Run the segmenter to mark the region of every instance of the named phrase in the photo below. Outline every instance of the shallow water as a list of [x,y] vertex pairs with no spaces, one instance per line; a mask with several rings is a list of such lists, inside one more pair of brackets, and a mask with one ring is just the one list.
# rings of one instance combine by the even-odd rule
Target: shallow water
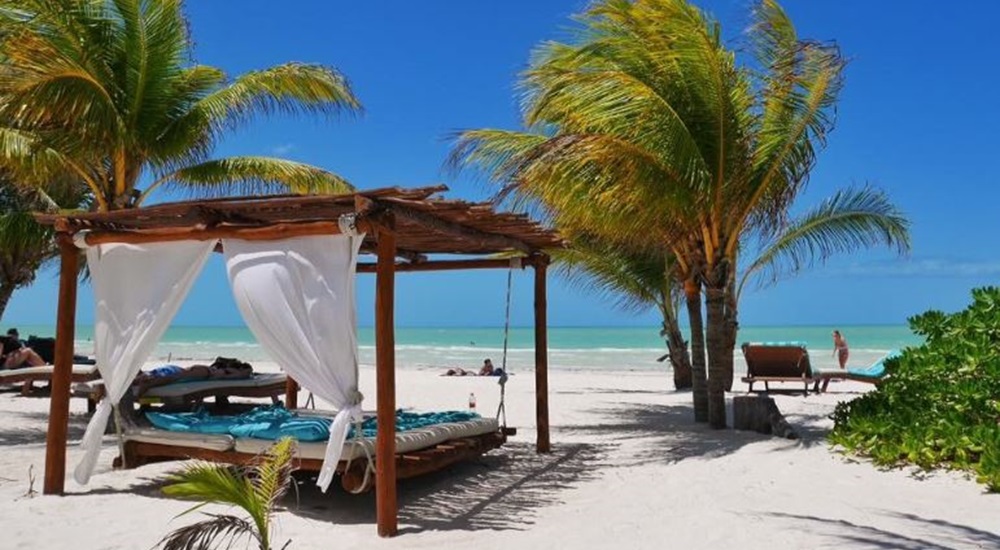
[[[655,361],[667,351],[656,327],[554,327],[549,329],[549,362],[552,369],[600,370],[610,368],[622,368],[640,370],[666,370],[669,364]],[[504,332],[502,327],[476,328],[398,328],[396,332],[397,362],[400,368],[478,367],[487,356],[499,367],[503,360]],[[904,326],[835,326],[743,327],[737,341],[788,341],[805,342],[811,353],[810,358],[815,365],[829,367],[837,365],[832,354],[831,331],[836,327],[846,336],[851,347],[851,365],[864,366],[874,362],[890,350],[917,344],[921,341]],[[169,329],[153,355],[156,360],[210,360],[217,356],[237,357],[251,362],[269,359],[246,327],[204,327],[178,326]],[[509,371],[530,370],[534,363],[533,328],[511,328],[508,339],[507,367]],[[359,331],[359,348],[361,364],[374,364],[374,337],[372,327],[362,327]],[[91,326],[82,325],[77,328],[77,352],[91,353],[93,348]],[[21,336],[54,334],[53,326],[21,326]],[[737,369],[743,368],[741,354],[737,351]]]

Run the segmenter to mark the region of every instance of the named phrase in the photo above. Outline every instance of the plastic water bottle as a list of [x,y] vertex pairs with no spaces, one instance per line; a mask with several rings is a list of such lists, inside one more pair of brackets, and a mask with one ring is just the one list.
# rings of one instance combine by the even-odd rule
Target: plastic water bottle
[[469,408],[474,410],[476,407],[476,397],[474,393],[470,393],[469,398]]

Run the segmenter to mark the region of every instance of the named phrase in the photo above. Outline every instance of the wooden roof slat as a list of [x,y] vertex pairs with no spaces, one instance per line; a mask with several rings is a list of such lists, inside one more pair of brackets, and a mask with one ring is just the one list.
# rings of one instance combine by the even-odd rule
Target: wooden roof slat
[[35,214],[36,221],[50,226],[63,221],[70,231],[87,230],[135,235],[143,233],[160,234],[194,228],[220,226],[249,229],[278,225],[311,224],[335,221],[341,214],[355,212],[359,200],[397,213],[397,245],[407,255],[402,257],[419,261],[423,254],[443,253],[464,254],[487,254],[517,250],[526,253],[564,246],[563,240],[557,234],[530,219],[524,213],[494,212],[492,203],[447,199],[433,196],[448,189],[442,185],[412,189],[386,188],[341,195],[280,195],[228,198],[166,203],[137,209],[101,213]]

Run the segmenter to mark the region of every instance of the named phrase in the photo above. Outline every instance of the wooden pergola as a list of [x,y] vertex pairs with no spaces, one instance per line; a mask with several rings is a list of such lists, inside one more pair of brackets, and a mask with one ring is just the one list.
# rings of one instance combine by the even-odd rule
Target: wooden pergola
[[[496,212],[490,203],[473,203],[436,197],[448,187],[437,186],[413,189],[387,188],[340,195],[318,196],[289,195],[216,199],[170,203],[143,208],[102,213],[36,214],[36,221],[54,227],[61,254],[61,265],[55,352],[43,493],[64,494],[70,388],[80,251],[73,239],[82,237],[90,245],[104,243],[142,243],[229,238],[260,241],[278,240],[299,236],[341,233],[339,221],[343,215],[353,215],[357,229],[366,233],[360,252],[377,255],[374,263],[358,263],[357,272],[376,273],[375,327],[377,404],[376,479],[377,524],[379,536],[394,536],[397,531],[395,436],[395,407],[394,277],[396,272],[502,268],[509,268],[511,260],[486,257],[500,254],[521,256],[521,265],[534,267],[535,360],[537,452],[550,451],[548,411],[547,368],[546,272],[550,257],[544,251],[565,246],[559,235],[520,214]],[[287,388],[287,407],[296,407],[297,384],[290,379]],[[462,255],[461,259],[430,259],[431,254]]]

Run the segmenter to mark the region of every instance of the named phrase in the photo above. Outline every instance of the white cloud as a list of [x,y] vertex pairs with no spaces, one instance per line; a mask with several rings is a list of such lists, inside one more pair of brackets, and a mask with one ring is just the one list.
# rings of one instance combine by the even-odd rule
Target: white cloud
[[881,261],[862,263],[855,263],[850,265],[819,270],[829,275],[878,276],[909,277],[1000,277],[1000,260],[960,260],[941,258],[911,258],[892,261]]
[[277,156],[282,156],[287,154],[291,152],[295,149],[295,145],[292,143],[285,143],[272,148],[271,153]]

